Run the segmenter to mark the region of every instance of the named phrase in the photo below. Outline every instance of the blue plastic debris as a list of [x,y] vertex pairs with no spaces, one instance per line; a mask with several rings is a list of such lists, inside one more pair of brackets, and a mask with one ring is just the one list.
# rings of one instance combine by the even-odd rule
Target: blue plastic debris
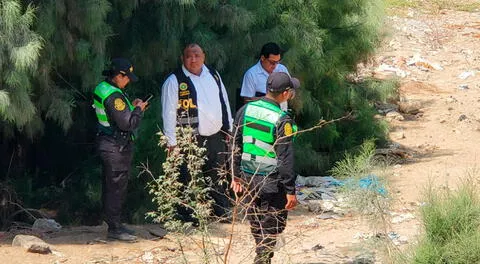
[[373,191],[375,191],[379,194],[383,196],[387,196],[387,191],[384,186],[376,175],[369,175],[365,177],[360,179],[359,178],[358,185],[359,187],[365,189]]

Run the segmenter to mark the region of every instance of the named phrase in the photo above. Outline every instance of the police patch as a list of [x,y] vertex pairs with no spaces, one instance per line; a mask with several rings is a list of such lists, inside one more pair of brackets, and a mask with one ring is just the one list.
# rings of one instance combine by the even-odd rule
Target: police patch
[[285,136],[290,136],[293,132],[292,127],[290,123],[286,123],[284,126],[284,132]]
[[179,89],[183,91],[188,89],[188,87],[187,83],[183,82],[179,84]]
[[126,105],[124,101],[120,98],[116,98],[114,102],[114,108],[118,111],[123,111],[126,107]]
[[188,96],[190,93],[191,92],[187,90],[185,91],[180,91],[179,96]]

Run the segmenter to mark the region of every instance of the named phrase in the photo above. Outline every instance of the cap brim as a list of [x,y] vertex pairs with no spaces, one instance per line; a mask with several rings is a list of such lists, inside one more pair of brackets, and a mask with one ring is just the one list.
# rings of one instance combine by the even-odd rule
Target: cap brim
[[138,80],[138,78],[135,74],[131,73],[127,73],[126,76],[128,76],[131,82],[137,82]]
[[293,86],[293,90],[294,88],[295,90],[299,88],[300,86],[300,81],[296,78],[291,78],[291,82]]

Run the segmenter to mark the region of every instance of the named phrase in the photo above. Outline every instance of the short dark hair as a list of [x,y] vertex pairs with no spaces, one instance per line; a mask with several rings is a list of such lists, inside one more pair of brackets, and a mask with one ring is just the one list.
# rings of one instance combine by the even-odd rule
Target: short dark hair
[[263,45],[261,51],[260,56],[265,56],[263,57],[268,58],[270,54],[277,55],[281,54],[282,50],[280,48],[277,44],[273,42],[270,42]]
[[197,43],[188,43],[184,48],[182,51],[182,55],[184,55],[184,54],[187,49],[196,47],[200,48],[203,53],[204,53],[204,51],[202,47]]

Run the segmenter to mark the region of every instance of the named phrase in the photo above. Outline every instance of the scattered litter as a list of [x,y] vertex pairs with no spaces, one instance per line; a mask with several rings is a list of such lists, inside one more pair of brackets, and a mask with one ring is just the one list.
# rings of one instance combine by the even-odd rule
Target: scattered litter
[[151,253],[153,252],[147,251],[141,256],[141,259],[142,263],[154,263],[154,260],[155,256]]
[[367,240],[373,237],[373,235],[374,234],[370,233],[357,232],[353,237],[354,239],[358,239]]
[[327,188],[333,186],[342,186],[341,181],[338,180],[330,176],[309,176],[307,177],[298,175],[296,182],[297,187],[298,186],[317,187],[318,187],[322,186]]
[[358,182],[358,186],[363,189],[367,190],[374,191],[383,196],[387,196],[387,191],[377,176],[373,175],[368,175],[367,177],[361,178]]
[[59,231],[62,227],[62,226],[53,219],[41,218],[37,219],[36,219],[34,223],[32,228],[34,231],[51,232]]
[[98,238],[96,238],[92,240],[87,242],[88,245],[99,244],[105,244],[109,243],[105,240]]
[[391,240],[393,244],[398,246],[399,245],[408,243],[408,239],[404,236],[402,236],[397,233],[393,231],[392,231],[387,234],[389,239]]
[[312,248],[313,252],[314,251],[320,250],[325,248],[325,247],[319,244],[318,244],[313,247]]
[[462,79],[463,80],[467,79],[467,78],[475,76],[475,71],[464,71],[466,72],[462,72],[459,76],[458,74],[458,78]]
[[460,85],[459,85],[458,89],[463,90],[469,89],[469,86],[466,84],[462,84]]
[[402,78],[403,78],[410,74],[409,73],[401,69],[391,66],[387,64],[382,64],[374,71],[379,72],[388,72],[395,73],[395,75]]
[[407,61],[407,65],[410,66],[415,66],[421,70],[426,71],[436,70],[438,71],[443,70],[443,67],[439,66],[441,65],[437,63],[432,63],[422,58],[421,57],[419,54],[415,54],[411,59]]
[[323,220],[332,219],[337,219],[341,218],[336,214],[332,213],[323,213],[321,214],[316,216],[316,218]]
[[392,213],[392,215],[396,215],[392,218],[391,222],[394,224],[396,224],[400,223],[414,219],[415,219],[415,217],[414,215],[410,213],[402,214]]

